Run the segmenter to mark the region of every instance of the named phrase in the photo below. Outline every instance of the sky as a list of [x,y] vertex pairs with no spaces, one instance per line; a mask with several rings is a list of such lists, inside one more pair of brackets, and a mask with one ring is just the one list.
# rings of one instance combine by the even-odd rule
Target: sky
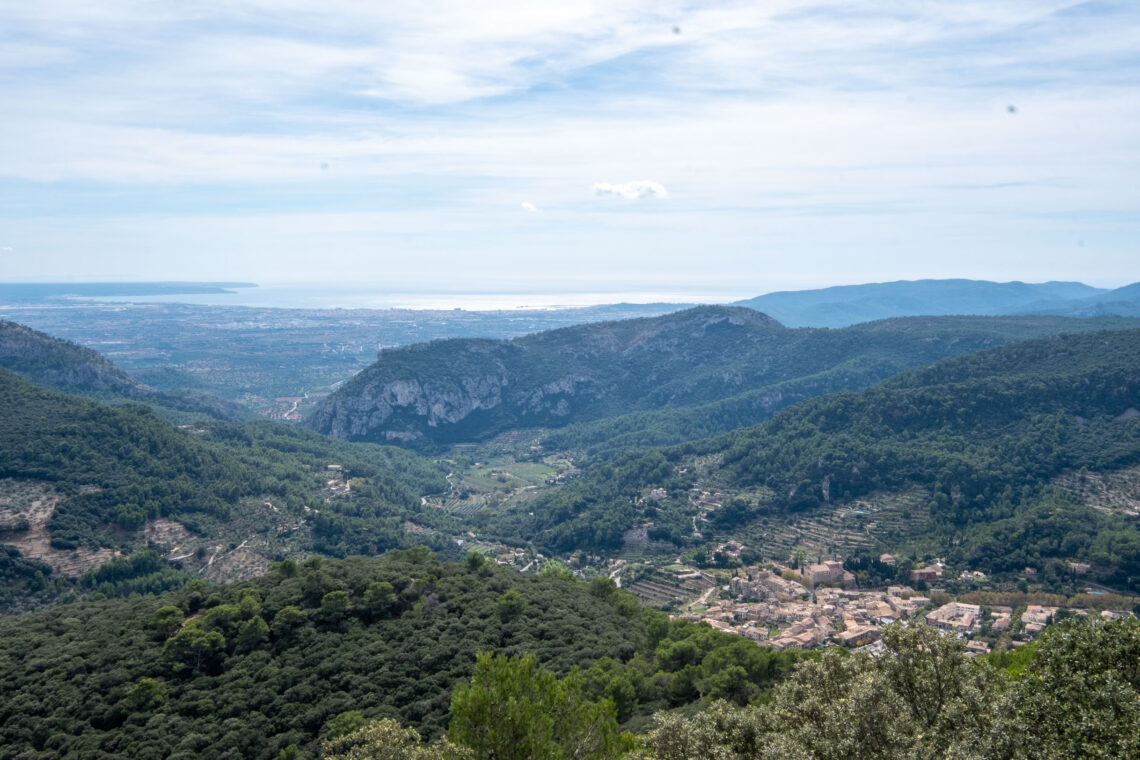
[[1045,0],[842,0],[834,2],[467,1],[229,0],[218,2],[0,0],[0,280],[240,280],[453,290],[730,290],[740,294],[861,282],[938,277],[1036,281],[1060,279],[1113,287],[1140,280],[1140,3]]

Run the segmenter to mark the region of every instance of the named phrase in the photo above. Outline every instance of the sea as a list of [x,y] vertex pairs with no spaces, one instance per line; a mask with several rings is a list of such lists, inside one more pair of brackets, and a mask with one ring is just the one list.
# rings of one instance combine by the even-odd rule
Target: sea
[[81,298],[88,302],[125,303],[178,303],[214,306],[241,306],[265,308],[337,309],[461,309],[471,311],[516,310],[523,309],[552,310],[622,303],[639,304],[666,303],[689,304],[725,304],[757,296],[751,291],[676,288],[643,290],[617,289],[612,290],[568,291],[557,290],[496,292],[492,291],[446,291],[389,290],[382,285],[349,287],[342,284],[283,283],[279,284],[260,284],[255,287],[230,288],[224,293],[111,296]]

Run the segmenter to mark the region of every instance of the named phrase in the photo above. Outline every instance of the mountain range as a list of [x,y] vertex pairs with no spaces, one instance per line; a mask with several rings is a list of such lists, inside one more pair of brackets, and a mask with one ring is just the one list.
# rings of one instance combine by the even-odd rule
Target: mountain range
[[950,279],[889,282],[830,287],[822,289],[774,292],[734,303],[768,314],[788,326],[842,327],[857,323],[893,317],[923,315],[986,315],[1043,314],[1077,317],[1104,315],[1140,316],[1140,282],[1113,290],[1092,287],[1078,282],[1027,283]]
[[[612,448],[673,442],[709,435],[760,421],[779,408],[816,395],[863,388],[899,372],[946,357],[1042,335],[1138,325],[1137,321],[1114,317],[1082,320],[1052,317],[915,317],[875,322],[842,329],[790,328],[752,309],[706,305],[657,317],[584,325],[533,334],[507,341],[455,339],[384,350],[376,363],[353,377],[316,408],[306,424],[316,431],[343,439],[392,443],[427,448],[458,442],[481,440],[515,428],[553,428],[605,419],[597,428],[579,428],[557,439],[566,448],[604,444]],[[649,428],[659,434],[643,436]]]

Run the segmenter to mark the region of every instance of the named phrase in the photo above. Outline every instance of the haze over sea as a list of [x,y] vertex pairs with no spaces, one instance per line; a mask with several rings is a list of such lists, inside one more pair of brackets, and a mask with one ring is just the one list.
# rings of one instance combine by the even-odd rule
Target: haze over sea
[[443,309],[492,310],[572,308],[615,303],[727,303],[758,295],[750,290],[683,289],[625,290],[563,291],[555,288],[501,292],[487,291],[453,291],[394,289],[379,283],[373,286],[305,283],[277,283],[248,288],[233,288],[227,293],[157,295],[153,296],[115,296],[87,298],[81,300],[111,303],[181,303],[216,306],[241,306],[265,308],[341,309]]

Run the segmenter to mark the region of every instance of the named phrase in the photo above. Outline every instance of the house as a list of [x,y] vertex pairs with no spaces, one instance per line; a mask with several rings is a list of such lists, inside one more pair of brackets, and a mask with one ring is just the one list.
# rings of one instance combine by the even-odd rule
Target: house
[[1021,619],[1027,633],[1034,635],[1039,634],[1052,620],[1058,609],[1057,607],[1048,607],[1037,605],[1028,605],[1022,614]]
[[809,565],[806,569],[805,574],[812,585],[817,585],[823,583],[842,583],[844,579],[844,570],[842,562],[831,560],[823,563]]
[[896,611],[900,614],[911,616],[926,607],[931,603],[931,599],[921,596],[913,596],[907,599],[903,599],[900,597],[891,597],[890,600]]
[[943,566],[939,563],[921,568],[915,569],[911,571],[911,580],[916,581],[935,581],[941,579],[943,574]]
[[879,630],[873,626],[857,625],[836,634],[835,637],[842,645],[850,647],[861,646],[871,643],[879,638]]
[[973,656],[989,654],[992,648],[986,642],[978,640],[971,640],[966,645],[966,651],[968,655]]
[[897,567],[897,560],[894,556],[890,554],[885,553],[880,555],[879,562],[885,565],[892,567]]
[[787,580],[771,571],[750,568],[748,572],[748,578],[733,578],[730,582],[730,588],[736,595],[748,599],[763,601],[773,598],[782,601],[789,601],[808,594],[808,590],[799,583]]
[[955,631],[964,632],[974,630],[981,613],[980,605],[950,602],[927,614],[926,622],[945,631]]

